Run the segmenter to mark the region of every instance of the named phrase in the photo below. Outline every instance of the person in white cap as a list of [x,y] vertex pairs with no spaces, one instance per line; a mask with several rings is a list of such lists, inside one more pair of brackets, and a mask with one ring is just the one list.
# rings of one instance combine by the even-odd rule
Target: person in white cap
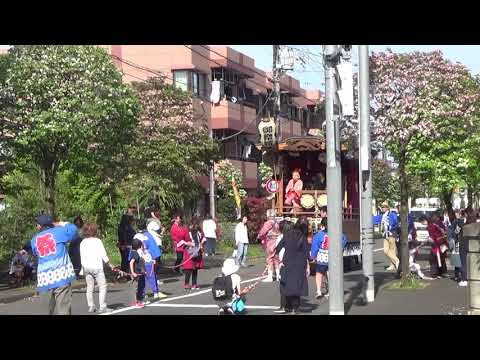
[[216,300],[219,307],[219,314],[226,313],[234,314],[231,306],[234,295],[239,296],[241,295],[241,277],[236,272],[238,271],[239,267],[233,258],[229,258],[224,261],[221,271],[223,276],[216,278],[213,283],[212,292],[214,299]]

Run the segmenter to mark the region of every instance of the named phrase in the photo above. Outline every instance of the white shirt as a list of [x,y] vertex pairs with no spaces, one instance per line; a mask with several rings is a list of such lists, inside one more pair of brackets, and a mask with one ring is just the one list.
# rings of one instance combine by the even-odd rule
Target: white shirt
[[235,228],[235,240],[237,245],[241,243],[246,244],[250,243],[249,242],[248,235],[248,230],[246,225],[241,222],[237,224]]
[[80,254],[82,267],[86,269],[99,270],[103,270],[103,262],[108,263],[109,261],[108,257],[105,250],[104,246],[101,240],[97,238],[84,238],[80,244]]
[[204,220],[202,225],[204,236],[207,238],[212,238],[216,239],[216,231],[217,227],[215,221],[212,219],[206,219],[208,220]]

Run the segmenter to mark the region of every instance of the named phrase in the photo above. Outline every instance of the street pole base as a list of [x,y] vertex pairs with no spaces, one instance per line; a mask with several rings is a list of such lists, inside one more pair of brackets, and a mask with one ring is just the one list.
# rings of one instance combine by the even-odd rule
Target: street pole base
[[374,298],[375,292],[374,290],[367,290],[366,293],[366,299],[368,303],[374,302]]

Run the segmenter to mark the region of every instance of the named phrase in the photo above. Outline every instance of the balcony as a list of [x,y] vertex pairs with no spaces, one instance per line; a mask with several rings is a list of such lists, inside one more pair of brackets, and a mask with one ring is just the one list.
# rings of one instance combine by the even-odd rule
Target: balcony
[[245,129],[245,133],[253,134],[257,134],[256,110],[255,108],[236,103],[234,103],[224,100],[222,100],[218,105],[212,105],[211,109],[212,129],[216,130],[227,129],[238,131],[242,130],[247,124],[251,124]]

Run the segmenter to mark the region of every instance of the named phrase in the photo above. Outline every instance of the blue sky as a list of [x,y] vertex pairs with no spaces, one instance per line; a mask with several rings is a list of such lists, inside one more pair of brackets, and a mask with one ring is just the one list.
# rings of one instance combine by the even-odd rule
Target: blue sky
[[[444,56],[452,61],[461,63],[468,67],[473,74],[480,74],[480,45],[416,45],[408,46],[404,45],[400,46],[390,45],[371,45],[368,50],[377,52],[384,51],[389,47],[396,53],[419,51],[431,51],[439,49],[443,52]],[[302,88],[318,88],[323,89],[323,75],[321,71],[322,68],[320,64],[312,60],[306,65],[305,70],[299,67],[299,71],[288,72],[290,75],[300,80]],[[272,63],[272,45],[229,45],[234,49],[243,53],[255,59],[256,66],[263,70],[267,70],[271,69]],[[321,53],[321,45],[290,45],[301,49],[307,50],[312,53],[317,54]],[[355,53],[353,57],[354,63],[357,61],[356,50],[354,46]],[[314,59],[316,58],[313,54],[310,58]]]
[[[444,56],[452,61],[461,63],[465,65],[475,74],[480,74],[480,45],[414,45],[408,46],[404,45],[400,46],[390,45],[374,45],[370,47],[370,51],[384,51],[389,47],[395,52],[430,51],[439,49],[443,52]],[[303,88],[318,88],[323,89],[323,78],[322,67],[320,61],[321,45],[289,45],[291,46],[308,51],[313,54],[304,68],[299,67],[289,74],[295,78],[299,79]],[[270,71],[272,64],[272,45],[228,45],[237,50],[255,59],[256,66],[263,70]],[[356,52],[353,57],[354,63],[357,61]],[[6,45],[0,45],[1,48],[9,47]]]

